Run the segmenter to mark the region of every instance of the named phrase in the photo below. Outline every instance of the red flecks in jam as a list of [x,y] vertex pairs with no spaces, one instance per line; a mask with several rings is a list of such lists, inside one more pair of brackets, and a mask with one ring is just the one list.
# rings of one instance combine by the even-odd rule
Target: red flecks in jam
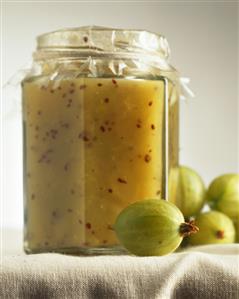
[[98,83],[97,86],[100,87],[104,84],[101,83]]
[[127,181],[121,178],[118,178],[118,182],[123,184],[127,184]]
[[51,128],[50,133],[52,139],[56,139],[58,132],[58,130],[52,129]]
[[83,84],[79,86],[79,89],[82,90],[86,88],[86,84]]
[[148,154],[147,153],[144,157],[145,162],[148,162],[146,163],[150,162],[151,158],[152,157]]
[[87,133],[85,132],[83,132],[79,134],[78,137],[78,138],[83,140],[83,141],[87,142],[91,139],[87,136]]
[[113,191],[110,187],[108,190],[109,193],[112,193]]
[[72,101],[72,99],[68,99],[68,102],[66,106],[69,108],[70,107],[71,107],[73,99]]
[[112,226],[113,225],[108,224],[107,227],[108,230],[114,230]]
[[100,126],[100,130],[103,132],[105,132],[105,127],[104,126]]
[[104,101],[105,103],[109,103],[109,98],[105,98]]
[[137,121],[136,127],[139,128],[141,128],[142,124],[142,122],[139,118]]
[[153,124],[151,124],[151,129],[154,130],[155,129],[155,125]]
[[86,36],[84,36],[83,39],[86,44],[88,41],[88,37]]
[[50,149],[46,151],[41,155],[41,156],[38,161],[38,163],[42,163],[46,162],[44,163],[48,163],[50,162],[49,155],[49,154],[53,152],[53,151],[54,150]]
[[147,104],[150,106],[152,106],[153,102],[151,101]]
[[87,222],[86,224],[86,228],[89,229],[91,229],[91,223]]
[[114,79],[112,79],[112,83],[116,86],[117,86],[117,81]]
[[52,212],[52,217],[55,217],[53,218],[57,217],[57,212],[55,211]]

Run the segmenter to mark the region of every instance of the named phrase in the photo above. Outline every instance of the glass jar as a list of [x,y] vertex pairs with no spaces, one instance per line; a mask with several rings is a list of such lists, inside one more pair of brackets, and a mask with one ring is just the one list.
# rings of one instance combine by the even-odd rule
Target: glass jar
[[116,217],[127,206],[133,202],[147,198],[167,198],[167,181],[169,168],[178,166],[178,74],[168,63],[169,50],[166,38],[148,31],[114,29],[99,27],[81,27],[73,29],[61,30],[39,36],[32,69],[22,82],[24,138],[24,197],[25,231],[24,248],[27,253],[50,252],[61,252],[75,254],[107,254],[124,252],[118,242],[113,227]]

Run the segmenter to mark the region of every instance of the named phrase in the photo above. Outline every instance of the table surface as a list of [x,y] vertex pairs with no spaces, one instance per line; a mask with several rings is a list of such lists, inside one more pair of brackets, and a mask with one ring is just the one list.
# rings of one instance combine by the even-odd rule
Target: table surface
[[148,298],[166,299],[171,298],[188,299],[206,298],[215,299],[239,299],[239,244],[217,245],[211,245],[199,247],[193,247],[185,251],[171,254],[161,257],[138,257],[126,255],[120,256],[104,256],[82,257],[50,253],[44,254],[25,255],[22,251],[22,237],[21,233],[9,230],[3,232],[3,246],[1,262],[0,285],[0,298],[103,298]]

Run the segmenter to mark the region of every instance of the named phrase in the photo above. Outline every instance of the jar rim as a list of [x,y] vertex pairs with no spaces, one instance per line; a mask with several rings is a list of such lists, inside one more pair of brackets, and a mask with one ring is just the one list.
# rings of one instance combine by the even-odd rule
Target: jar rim
[[37,37],[37,49],[36,53],[45,51],[49,53],[58,51],[64,55],[64,52],[74,51],[83,52],[92,51],[96,53],[109,53],[114,54],[121,53],[142,54],[162,57],[160,58],[167,60],[170,54],[169,44],[164,36],[150,31],[133,29],[124,29],[95,26],[82,26],[84,27],[71,28],[67,28],[43,34]]

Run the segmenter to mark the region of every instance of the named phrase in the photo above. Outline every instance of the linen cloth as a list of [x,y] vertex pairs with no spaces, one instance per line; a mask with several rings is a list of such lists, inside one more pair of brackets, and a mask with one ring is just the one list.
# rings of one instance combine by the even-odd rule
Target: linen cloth
[[130,298],[149,299],[153,298],[166,299],[176,298],[183,299],[239,299],[239,243],[229,245],[215,245],[192,248],[186,251],[159,257],[111,256],[80,257],[50,253],[29,255],[19,254],[3,256],[1,268],[0,287],[0,298],[22,298],[26,299],[31,298],[39,299],[44,298],[93,298],[111,298]]

